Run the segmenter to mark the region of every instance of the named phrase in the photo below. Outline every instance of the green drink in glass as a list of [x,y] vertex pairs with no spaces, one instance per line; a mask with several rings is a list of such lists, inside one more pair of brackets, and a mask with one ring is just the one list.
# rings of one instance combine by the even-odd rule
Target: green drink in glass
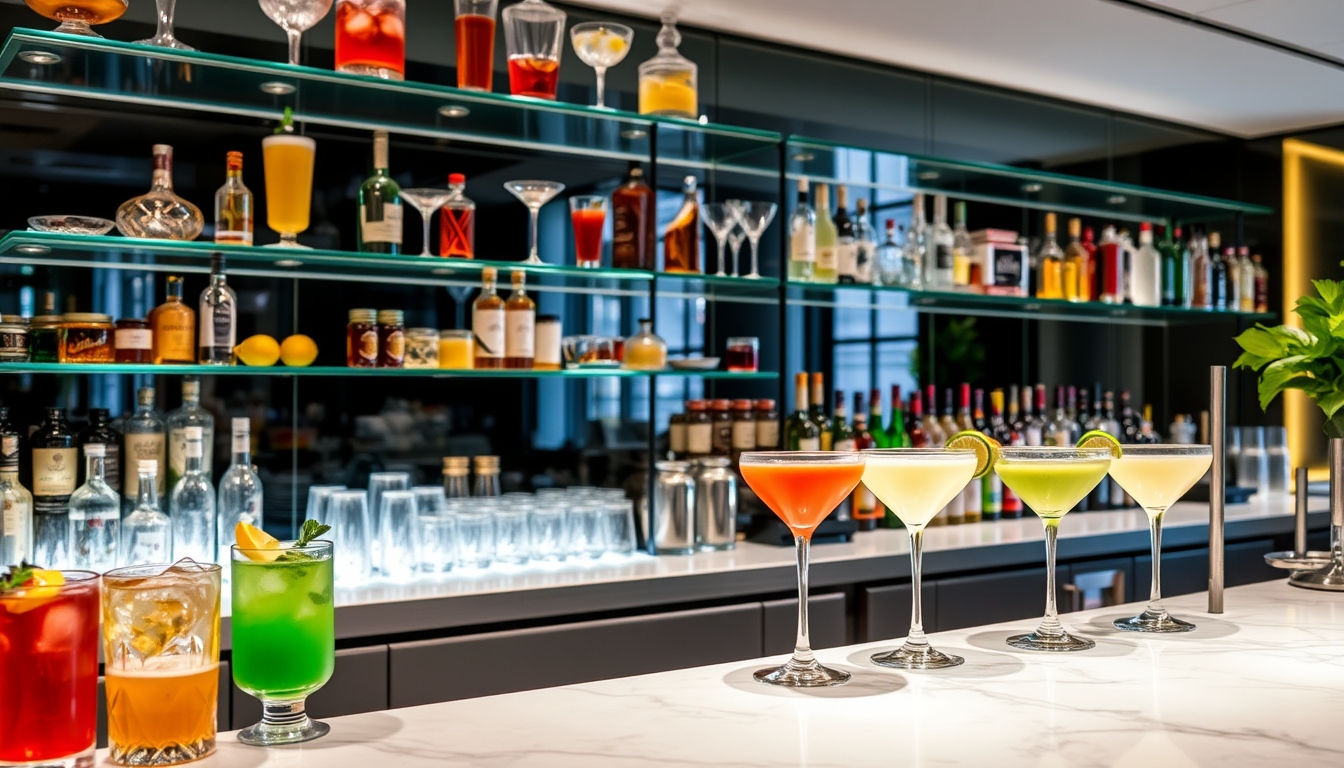
[[[232,547],[232,675],[238,687],[263,702],[263,721],[238,733],[239,742],[261,746],[303,742],[326,735],[330,726],[310,719],[305,711],[305,699],[329,681],[334,669],[334,590],[332,542],[312,541],[321,531],[292,542],[277,542],[253,528],[264,540],[240,536],[240,544]],[[323,527],[311,522],[305,523],[304,533]]]

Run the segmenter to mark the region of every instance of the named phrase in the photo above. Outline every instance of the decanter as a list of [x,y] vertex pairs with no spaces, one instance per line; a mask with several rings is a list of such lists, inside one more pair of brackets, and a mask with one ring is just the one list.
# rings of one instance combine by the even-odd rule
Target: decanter
[[119,207],[116,216],[116,228],[126,237],[193,241],[202,231],[205,220],[199,208],[174,193],[172,181],[172,146],[157,143],[153,148],[154,168],[152,185],[148,193],[128,200]]
[[677,47],[681,41],[681,37],[675,26],[675,17],[669,13],[662,16],[662,28],[655,39],[660,52],[639,66],[639,113],[694,119],[698,119],[697,78],[697,65],[678,53]]
[[663,370],[667,364],[667,344],[653,332],[651,319],[644,318],[637,320],[641,331],[625,339],[623,364],[626,369],[643,370]]

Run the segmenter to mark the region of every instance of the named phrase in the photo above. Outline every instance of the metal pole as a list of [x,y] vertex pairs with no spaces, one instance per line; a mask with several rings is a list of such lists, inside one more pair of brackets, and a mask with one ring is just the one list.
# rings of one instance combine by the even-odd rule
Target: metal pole
[[1296,470],[1295,495],[1294,558],[1300,558],[1305,557],[1307,549],[1308,483],[1308,467],[1299,467]]
[[1210,383],[1209,435],[1212,448],[1212,464],[1210,494],[1209,561],[1208,613],[1223,614],[1224,568],[1224,518],[1226,431],[1225,418],[1226,414],[1225,391],[1227,366],[1211,366]]

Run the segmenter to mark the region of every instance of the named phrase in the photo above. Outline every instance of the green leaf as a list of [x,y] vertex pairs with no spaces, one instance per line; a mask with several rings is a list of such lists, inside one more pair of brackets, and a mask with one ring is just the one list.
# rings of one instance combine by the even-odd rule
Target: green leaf
[[1279,358],[1287,354],[1286,343],[1282,337],[1273,335],[1266,326],[1258,325],[1248,329],[1234,339],[1245,351],[1258,357],[1271,360]]
[[1332,420],[1339,411],[1341,407],[1344,407],[1344,391],[1337,388],[1332,391],[1323,394],[1317,397],[1317,402],[1324,414],[1327,421]]
[[1328,306],[1333,313],[1344,313],[1344,283],[1337,281],[1325,279],[1312,280],[1312,284],[1321,298]]
[[1261,357],[1248,352],[1243,352],[1233,364],[1233,368],[1248,368],[1256,370],[1273,361],[1273,357]]
[[23,560],[18,566],[11,565],[4,576],[0,578],[0,591],[14,589],[22,586],[33,577],[34,573],[38,568]]

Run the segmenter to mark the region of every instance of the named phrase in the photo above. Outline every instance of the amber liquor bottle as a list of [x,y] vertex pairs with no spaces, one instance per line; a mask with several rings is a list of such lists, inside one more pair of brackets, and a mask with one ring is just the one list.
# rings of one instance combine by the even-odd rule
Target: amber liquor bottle
[[513,291],[505,303],[505,348],[504,367],[511,369],[532,369],[534,361],[535,347],[536,304],[527,294],[525,288],[525,272],[521,270],[512,270],[511,277]]
[[700,229],[697,194],[697,179],[693,176],[687,176],[684,181],[685,199],[681,208],[664,234],[664,271],[678,273],[699,273]]
[[612,264],[615,268],[654,270],[656,266],[654,193],[644,181],[643,169],[636,163],[632,163],[624,184],[612,193],[613,223]]
[[505,324],[505,303],[496,292],[496,269],[489,267],[482,270],[483,288],[473,305],[472,329],[474,340],[474,367],[480,369],[496,369],[504,367],[506,337]]
[[215,197],[215,243],[220,244],[253,245],[253,196],[242,180],[242,152],[230,151],[226,155],[226,181],[217,191]]
[[191,364],[196,362],[196,318],[194,310],[183,301],[183,278],[179,276],[169,276],[166,281],[167,293],[165,301],[151,312],[149,322],[152,335],[152,359],[157,364]]

